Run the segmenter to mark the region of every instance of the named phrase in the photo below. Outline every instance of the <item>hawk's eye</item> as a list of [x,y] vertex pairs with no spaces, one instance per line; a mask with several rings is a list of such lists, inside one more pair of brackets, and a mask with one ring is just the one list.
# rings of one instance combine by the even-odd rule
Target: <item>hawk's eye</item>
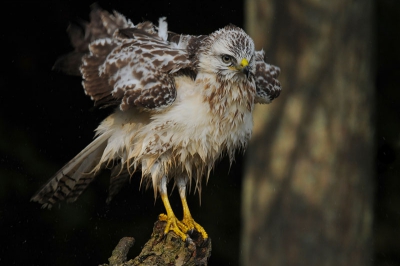
[[232,59],[234,59],[230,56],[225,54],[221,56],[222,61],[227,64],[232,62]]

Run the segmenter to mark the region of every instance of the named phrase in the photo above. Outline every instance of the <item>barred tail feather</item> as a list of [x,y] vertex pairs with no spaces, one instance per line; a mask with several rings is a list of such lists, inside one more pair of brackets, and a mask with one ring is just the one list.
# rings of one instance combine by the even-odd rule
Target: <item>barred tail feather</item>
[[42,208],[51,208],[56,202],[65,200],[68,202],[74,202],[78,197],[94,179],[98,173],[98,171],[92,171],[99,163],[103,152],[107,144],[108,136],[106,133],[98,137],[56,173],[30,200],[42,204]]

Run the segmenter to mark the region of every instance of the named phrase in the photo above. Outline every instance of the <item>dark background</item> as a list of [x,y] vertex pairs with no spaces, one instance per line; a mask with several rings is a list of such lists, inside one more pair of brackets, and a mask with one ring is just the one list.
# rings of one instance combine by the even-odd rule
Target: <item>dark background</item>
[[[130,185],[123,189],[110,205],[105,204],[109,173],[102,174],[75,203],[58,205],[50,211],[40,209],[40,205],[29,202],[30,198],[43,183],[90,142],[94,135],[93,131],[99,123],[111,110],[93,110],[91,100],[84,95],[80,78],[68,76],[51,70],[53,64],[58,57],[72,50],[66,31],[69,22],[88,20],[91,1],[81,1],[77,3],[53,1],[49,2],[8,2],[2,4],[1,35],[3,46],[2,66],[0,78],[0,177],[0,264],[17,265],[94,265],[105,263],[121,237],[132,236],[137,240],[130,253],[130,257],[136,256],[152,232],[153,224],[164,210],[160,199],[155,202],[152,191],[139,191],[139,177],[134,176]],[[400,74],[399,36],[400,22],[400,5],[399,1],[377,0],[375,4],[376,68],[376,158],[374,239],[375,253],[370,255],[375,265],[400,265],[400,212],[399,187],[400,111],[398,81]],[[188,200],[194,217],[206,230],[212,239],[213,249],[210,265],[238,265],[240,253],[240,203],[242,164],[242,155],[237,155],[237,161],[230,168],[227,159],[218,164],[202,194],[201,208],[198,195],[190,195]],[[157,21],[160,16],[167,16],[170,30],[180,33],[197,34],[207,34],[230,23],[243,27],[244,20],[244,3],[240,1],[213,2],[187,1],[180,4],[176,2],[131,1],[114,3],[99,1],[100,6],[109,11],[115,9],[136,23],[146,20]],[[171,197],[174,210],[180,216],[180,201],[175,190]],[[282,97],[291,97],[283,92]]]

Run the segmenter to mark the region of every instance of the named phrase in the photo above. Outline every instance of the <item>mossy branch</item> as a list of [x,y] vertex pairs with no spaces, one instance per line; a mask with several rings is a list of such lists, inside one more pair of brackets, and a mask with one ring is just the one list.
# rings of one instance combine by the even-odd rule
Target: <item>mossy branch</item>
[[109,259],[109,264],[104,264],[100,266],[165,266],[192,266],[196,265],[203,266],[207,266],[208,259],[211,255],[211,239],[204,240],[201,235],[195,231],[191,235],[188,241],[183,241],[172,231],[165,235],[163,234],[166,222],[158,221],[154,224],[152,236],[145,245],[140,254],[135,258],[127,261],[127,255],[129,250],[133,245],[135,241],[133,237],[125,237],[121,239],[115,249],[113,250],[112,255]]

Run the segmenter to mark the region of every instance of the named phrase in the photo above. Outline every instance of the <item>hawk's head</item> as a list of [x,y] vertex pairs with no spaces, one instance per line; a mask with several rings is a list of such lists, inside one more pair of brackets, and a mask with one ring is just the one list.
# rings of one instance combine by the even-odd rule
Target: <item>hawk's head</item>
[[253,40],[240,28],[233,25],[229,25],[209,35],[204,41],[204,45],[198,56],[199,64],[198,64],[200,72],[206,72],[216,74],[218,79],[222,81],[245,81],[254,82],[255,66],[255,53]]

